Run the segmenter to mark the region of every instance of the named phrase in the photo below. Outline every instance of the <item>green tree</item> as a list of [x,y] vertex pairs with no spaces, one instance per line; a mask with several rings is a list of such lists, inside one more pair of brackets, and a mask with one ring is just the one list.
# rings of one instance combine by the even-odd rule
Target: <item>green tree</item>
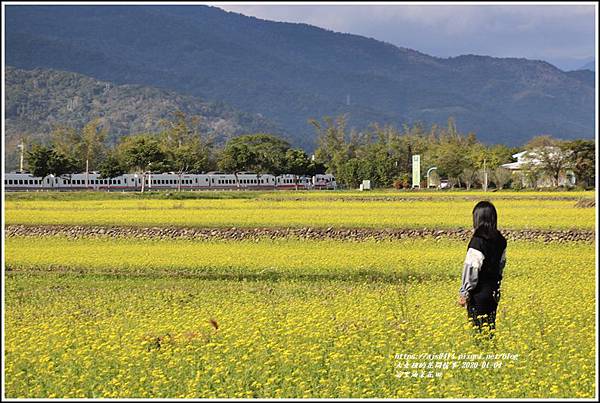
[[308,174],[309,169],[311,162],[307,154],[303,150],[299,149],[287,149],[285,156],[285,170],[286,172],[294,175],[294,178],[296,190],[298,189],[298,176]]
[[189,172],[198,173],[209,169],[212,155],[213,137],[203,136],[200,129],[200,116],[195,116],[187,117],[182,111],[175,111],[172,119],[162,119],[159,124],[165,128],[161,135],[161,144],[167,159],[165,162],[173,171],[177,172],[179,177],[178,184],[178,190],[181,190],[181,180],[184,173]]
[[33,175],[43,178],[49,175],[60,176],[69,175],[76,170],[77,163],[74,159],[56,151],[55,149],[38,144],[33,144],[30,150],[26,151],[26,157],[29,168]]
[[50,134],[51,142],[55,151],[61,154],[69,157],[76,161],[78,166],[77,170],[82,172],[85,166],[83,162],[84,161],[82,153],[81,134],[76,128],[63,125],[59,125],[54,127]]
[[154,170],[159,172],[164,169],[165,155],[160,146],[160,142],[155,136],[147,134],[140,134],[127,137],[119,146],[119,153],[124,167],[129,170],[142,174],[142,183],[141,192],[144,192],[145,188],[146,175]]
[[354,157],[346,161],[339,166],[338,171],[335,176],[337,181],[343,185],[350,188],[357,188],[360,184],[362,180],[361,178],[364,177],[364,170],[365,168],[362,161]]
[[86,124],[81,131],[81,148],[82,158],[86,166],[86,171],[94,171],[98,169],[100,163],[105,157],[107,150],[105,143],[108,133],[107,129],[101,127],[100,118],[95,118]]
[[508,169],[498,166],[493,170],[491,175],[492,179],[495,184],[497,189],[502,189],[511,181],[512,177],[512,172]]
[[477,179],[478,175],[478,170],[471,166],[465,166],[459,177],[461,180],[466,186],[467,190],[469,190],[473,184]]
[[228,141],[220,154],[218,164],[219,168],[225,171],[234,173],[239,187],[237,172],[243,170],[255,171],[258,175],[262,173],[271,173],[275,175],[283,173],[286,167],[286,154],[290,147],[289,142],[270,134],[250,134],[236,137]]
[[569,165],[575,175],[577,182],[582,182],[585,187],[591,187],[595,185],[595,143],[591,140],[574,140],[565,143],[564,148],[570,151],[570,158]]
[[111,152],[107,154],[105,159],[99,164],[98,168],[101,178],[106,178],[111,179],[122,175],[127,172],[127,168],[119,157],[116,152]]
[[565,173],[566,169],[570,168],[572,160],[572,151],[568,148],[566,143],[560,140],[553,138],[548,135],[541,135],[535,137],[528,142],[525,147],[526,151],[526,158],[530,159],[529,169],[534,170],[533,165],[536,165],[535,170],[542,174],[546,175],[552,180],[553,186],[558,186],[560,175]]
[[335,118],[329,116],[325,116],[322,123],[315,119],[310,119],[309,123],[315,128],[317,137],[317,143],[318,147],[315,151],[315,157],[318,162],[323,163],[326,167],[328,172],[335,175],[342,165],[354,156],[353,150],[357,147],[358,136],[354,135],[349,145],[346,140],[346,127],[347,115],[341,115]]

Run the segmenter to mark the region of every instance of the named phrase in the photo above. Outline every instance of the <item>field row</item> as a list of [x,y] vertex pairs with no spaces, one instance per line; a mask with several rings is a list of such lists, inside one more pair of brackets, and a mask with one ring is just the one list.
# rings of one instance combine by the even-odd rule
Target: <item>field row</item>
[[380,190],[364,192],[352,190],[320,191],[235,191],[185,191],[181,192],[167,191],[127,192],[99,192],[95,191],[77,192],[15,192],[6,194],[6,200],[11,201],[44,200],[69,200],[73,201],[90,200],[148,200],[152,199],[165,200],[222,199],[288,200],[394,200],[417,199],[425,200],[436,199],[461,199],[465,200],[478,199],[498,200],[503,199],[539,200],[543,199],[552,200],[564,200],[595,199],[595,191],[539,191],[533,190],[513,191],[507,190],[486,192],[478,190],[449,190],[445,191],[425,190]]
[[[22,237],[6,239],[6,394],[10,397],[372,397],[592,397],[594,392],[594,348],[595,246],[580,243],[547,245],[530,242],[510,242],[494,344],[472,337],[466,321],[466,312],[455,304],[466,246],[464,242],[423,240],[351,243],[328,241],[197,242],[189,241],[76,240]],[[410,376],[402,376],[404,360],[395,360],[395,354],[437,354],[446,352],[512,354],[515,359],[488,359],[490,368],[464,368],[466,360],[433,359],[432,363],[459,362],[459,368],[409,369]]]
[[[274,279],[284,277],[329,278],[340,279],[357,277],[386,278],[393,276],[423,278],[459,278],[466,249],[466,242],[430,239],[348,242],[332,240],[284,240],[212,241],[176,240],[140,240],[116,238],[69,239],[65,237],[11,237],[6,239],[5,261],[8,270],[74,270],[80,272],[95,273],[99,272],[128,274],[197,275],[212,278],[255,278]],[[586,266],[593,257],[594,245],[588,243],[546,244],[539,242],[511,242],[507,250],[507,255],[516,276],[528,275],[517,268],[536,264],[551,272],[558,268],[553,263],[557,257],[557,250],[568,256],[575,267]]]
[[[277,227],[394,228],[472,228],[471,212],[477,201],[459,199],[434,201],[417,199],[409,201],[318,200],[218,199],[197,200],[137,200],[7,201],[5,209],[6,224],[55,225],[157,226],[202,227]],[[499,215],[499,227],[507,229],[595,229],[595,208],[575,208],[576,200],[510,200],[502,199],[494,201]]]

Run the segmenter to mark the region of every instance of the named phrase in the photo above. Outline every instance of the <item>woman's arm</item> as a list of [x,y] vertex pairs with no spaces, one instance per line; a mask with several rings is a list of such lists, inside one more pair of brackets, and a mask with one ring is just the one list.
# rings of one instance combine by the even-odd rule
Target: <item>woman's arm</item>
[[482,266],[484,258],[485,258],[482,252],[474,248],[469,248],[464,262],[462,276],[462,284],[459,290],[459,295],[467,302],[470,296],[470,291],[476,287],[478,280],[478,273]]

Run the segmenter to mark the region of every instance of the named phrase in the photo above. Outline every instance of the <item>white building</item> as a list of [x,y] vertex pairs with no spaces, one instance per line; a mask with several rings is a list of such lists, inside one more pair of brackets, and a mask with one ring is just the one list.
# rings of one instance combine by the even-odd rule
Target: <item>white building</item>
[[[538,165],[542,162],[537,157],[535,152],[523,151],[512,155],[518,161],[501,165],[504,168],[511,170],[513,173],[513,180],[520,180],[523,187],[550,187],[554,186],[553,179],[547,176],[533,175],[530,171],[530,167]],[[564,174],[561,174],[558,179],[558,186],[566,186],[568,187],[576,185],[576,179],[572,170],[566,169]],[[552,149],[549,155],[552,155]]]

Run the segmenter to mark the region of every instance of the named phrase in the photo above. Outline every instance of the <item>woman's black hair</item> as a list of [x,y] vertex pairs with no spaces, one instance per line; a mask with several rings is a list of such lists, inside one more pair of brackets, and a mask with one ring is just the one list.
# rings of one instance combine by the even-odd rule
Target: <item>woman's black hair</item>
[[475,235],[477,235],[487,239],[492,239],[498,237],[497,222],[497,213],[493,204],[488,201],[480,201],[475,206],[473,210],[473,226],[475,230]]

